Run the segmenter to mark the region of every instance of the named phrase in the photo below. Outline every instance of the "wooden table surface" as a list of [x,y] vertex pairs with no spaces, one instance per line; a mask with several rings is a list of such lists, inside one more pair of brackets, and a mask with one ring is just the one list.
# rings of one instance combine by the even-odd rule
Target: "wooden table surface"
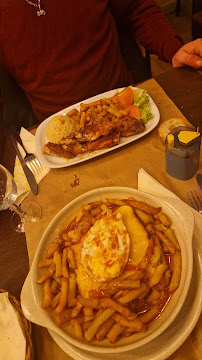
[[[23,283],[29,270],[29,266],[26,243],[26,239],[24,234],[18,234],[13,231],[10,226],[11,212],[8,210],[0,212],[0,288],[6,289],[13,295],[19,298]],[[155,79],[161,86],[167,94],[173,101],[189,121],[196,127],[202,128],[202,103],[201,99],[202,89],[202,77],[200,73],[188,68],[183,68],[181,69],[173,69],[170,71],[157,76]],[[185,359],[202,360],[202,353],[201,344],[197,342],[196,334],[202,332],[201,317],[192,333],[182,346],[172,355],[169,358],[169,360],[180,360]],[[3,155],[0,161],[7,169],[13,172],[15,155],[7,140],[5,143]]]

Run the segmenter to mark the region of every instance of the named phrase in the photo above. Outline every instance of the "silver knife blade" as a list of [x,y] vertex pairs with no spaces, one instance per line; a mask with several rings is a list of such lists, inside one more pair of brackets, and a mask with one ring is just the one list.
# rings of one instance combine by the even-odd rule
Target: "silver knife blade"
[[26,163],[23,158],[17,146],[17,144],[15,139],[12,134],[10,137],[10,139],[12,144],[14,148],[20,162],[26,177],[29,184],[31,190],[34,195],[37,195],[38,191],[38,188],[36,180],[34,175],[31,171],[26,164]]
[[202,173],[201,175],[200,173],[196,175],[196,180],[199,187],[202,192]]

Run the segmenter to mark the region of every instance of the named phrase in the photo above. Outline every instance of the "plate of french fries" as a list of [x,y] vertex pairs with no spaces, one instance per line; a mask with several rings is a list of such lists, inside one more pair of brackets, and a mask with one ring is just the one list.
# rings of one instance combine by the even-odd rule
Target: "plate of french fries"
[[[159,122],[160,116],[158,108],[146,90],[130,86],[131,87],[116,89],[100,94],[68,107],[45,119],[38,127],[35,136],[35,143],[37,155],[42,164],[51,168],[57,168],[66,167],[80,163],[96,157],[116,149],[133,142],[146,135],[154,129]],[[59,122],[61,121],[74,122],[77,129],[75,136],[71,134],[67,138],[63,138],[55,144],[50,141],[47,136],[47,128],[52,120],[57,118]],[[133,99],[125,102],[125,94],[124,99],[121,103],[117,102],[117,95],[128,89],[132,92],[139,90],[144,92],[143,96],[147,99],[147,103],[139,106],[134,103]],[[145,118],[145,111],[147,111],[148,119]],[[132,102],[134,104],[124,107]],[[137,118],[134,123],[134,117]],[[64,118],[62,121],[61,114]],[[144,107],[144,112],[141,108]],[[43,151],[46,147],[46,152]]]
[[93,190],[77,198],[63,208],[51,222],[43,234],[28,276],[25,281],[21,295],[21,303],[24,314],[31,321],[51,330],[72,345],[89,351],[103,353],[113,353],[129,351],[145,344],[157,337],[173,322],[183,305],[190,285],[193,265],[192,238],[194,226],[193,218],[184,206],[176,200],[157,197],[130,188],[120,187],[107,187]]

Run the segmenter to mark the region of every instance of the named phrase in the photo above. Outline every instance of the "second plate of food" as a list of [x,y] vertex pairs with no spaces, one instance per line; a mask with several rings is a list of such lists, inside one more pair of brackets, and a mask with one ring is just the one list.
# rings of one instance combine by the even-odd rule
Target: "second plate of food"
[[[139,114],[134,113],[130,106],[127,107],[127,113],[130,114],[130,120],[126,125],[119,122],[123,119],[118,117],[124,115],[117,111],[114,103],[110,104],[109,102],[111,98],[121,92],[125,88],[116,89],[100,94],[64,109],[46,119],[38,126],[35,137],[35,143],[37,155],[42,164],[51,168],[59,168],[71,166],[88,160],[133,142],[146,135],[156,127],[159,121],[160,117],[159,111],[155,103],[145,90],[129,87],[132,92],[136,90],[140,91],[139,99],[137,102],[144,111],[142,116],[150,118],[145,124],[141,121],[133,122],[132,118],[136,116],[139,117]],[[84,127],[84,131],[72,137],[71,131],[74,131],[75,120],[80,122],[79,126],[84,125],[82,113],[85,113],[85,124],[89,124],[87,118],[93,116],[94,122],[93,126]],[[51,126],[50,133],[56,132],[50,138],[55,140],[56,144],[50,144],[50,149],[46,146],[50,140],[47,137],[47,127],[52,120],[56,122]],[[67,126],[64,125],[65,119],[65,114],[74,114],[70,120],[71,130],[67,119]],[[69,134],[67,139],[62,139],[63,144],[56,138],[65,133]],[[96,104],[92,107],[95,114],[89,113],[88,104]],[[103,111],[102,117],[96,115],[98,111]],[[69,159],[59,156],[64,153]],[[50,154],[55,152],[58,156]],[[78,111],[77,116],[73,113]],[[79,120],[76,118],[79,113]],[[45,145],[46,153],[43,150]],[[103,115],[106,111],[107,115]]]
[[179,201],[152,196],[130,188],[118,187],[110,187],[93,190],[77,198],[62,209],[50,223],[43,235],[21,294],[21,303],[24,314],[31,321],[52,330],[73,345],[89,351],[107,353],[115,353],[129,351],[145,344],[157,337],[171,324],[179,312],[185,300],[191,280],[193,263],[192,256],[192,239],[194,224],[192,213]]

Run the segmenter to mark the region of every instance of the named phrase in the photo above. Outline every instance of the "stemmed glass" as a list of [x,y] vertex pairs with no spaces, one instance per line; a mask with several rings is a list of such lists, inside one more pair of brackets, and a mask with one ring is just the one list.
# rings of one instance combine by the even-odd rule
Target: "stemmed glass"
[[11,174],[5,167],[0,164],[0,211],[8,209],[14,211],[11,221],[12,228],[19,233],[24,232],[24,228],[25,224],[26,224],[38,221],[41,217],[41,209],[39,205],[31,202],[18,206],[14,204],[17,198],[17,187],[14,178]]

